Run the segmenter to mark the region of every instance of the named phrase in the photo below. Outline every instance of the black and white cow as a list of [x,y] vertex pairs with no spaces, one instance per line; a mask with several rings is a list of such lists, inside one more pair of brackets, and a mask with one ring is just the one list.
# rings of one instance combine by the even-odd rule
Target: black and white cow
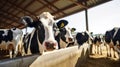
[[[111,30],[107,31],[106,30],[105,37],[105,41],[107,45],[108,43],[107,48],[107,52],[109,57],[111,55],[113,57],[115,57],[115,53],[114,51],[112,55],[111,53],[111,48],[113,48],[113,50],[118,51],[116,52],[120,53],[120,48],[119,50],[120,44],[120,28],[116,27]],[[108,45],[109,45],[109,46],[108,47]]]
[[[20,45],[21,40],[23,33],[21,29],[16,28],[12,28],[10,29],[0,29],[0,49],[5,50],[9,50],[9,52],[10,58],[15,57],[16,57],[17,53],[18,55],[18,49],[20,48],[18,48]],[[14,54],[13,52],[14,49]],[[13,54],[15,55],[12,55]]]
[[92,44],[93,50],[93,54],[102,54],[102,47],[103,45],[101,44],[105,44],[103,42],[103,36],[101,35],[96,35],[98,36],[94,36],[93,41],[93,46]]
[[93,38],[88,31],[84,31],[86,32],[78,32],[75,37],[75,44],[78,44],[78,48],[85,43],[87,43],[91,44],[91,40],[93,40]]
[[34,21],[33,21],[30,17],[26,16],[22,18],[22,22],[27,26],[29,27],[33,27],[35,28],[31,33],[26,35],[27,36],[23,38],[24,46],[23,44],[25,51],[26,54],[30,54],[41,53],[41,54],[45,51],[50,51],[56,49],[58,49],[58,44],[54,37],[53,26],[54,22],[55,23],[54,19],[54,15],[53,17],[49,12],[43,12],[42,15],[41,13],[39,17],[38,15],[38,20]]
[[55,29],[54,30],[55,34],[54,32],[55,36],[56,41],[57,39],[58,45],[59,50],[60,48],[64,48],[69,46],[71,46],[69,45],[74,43],[74,39],[72,35],[70,27],[68,25],[68,21],[66,20],[60,20],[56,23],[56,27],[54,27]]

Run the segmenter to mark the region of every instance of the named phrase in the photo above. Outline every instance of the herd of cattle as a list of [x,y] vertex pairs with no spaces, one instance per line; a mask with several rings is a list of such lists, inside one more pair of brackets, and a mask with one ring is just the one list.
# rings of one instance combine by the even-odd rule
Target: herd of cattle
[[[75,35],[75,37],[73,37],[72,32],[76,31],[75,30],[75,28],[69,28],[68,25],[68,21],[66,20],[59,20],[57,23],[54,19],[54,15],[53,17],[49,12],[44,12],[38,16],[36,17],[38,18],[37,20],[33,20],[31,17],[27,16],[25,16],[21,18],[21,22],[27,27],[32,27],[34,28],[32,32],[31,33],[27,33],[23,35],[23,31],[22,30],[17,28],[5,29],[0,29],[0,51],[4,50],[8,50],[10,58],[16,57],[19,51],[19,54],[20,52],[22,56],[27,55],[35,54],[37,53],[44,54],[44,52],[68,47],[75,44],[78,44],[78,48],[79,47],[85,43],[87,42],[88,43],[91,45],[92,44],[99,46],[102,42],[105,45],[109,45],[109,48],[112,48],[119,53],[120,53],[120,28],[113,28],[112,30],[108,31],[106,31],[105,35],[103,37],[99,36],[92,36],[88,31],[82,32],[77,32]],[[108,55],[109,56],[110,56],[109,52]]]

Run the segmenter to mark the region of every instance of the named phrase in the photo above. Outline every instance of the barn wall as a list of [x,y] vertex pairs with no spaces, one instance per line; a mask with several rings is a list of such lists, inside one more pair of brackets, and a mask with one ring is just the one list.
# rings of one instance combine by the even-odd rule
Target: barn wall
[[78,46],[75,46],[71,47],[58,50],[56,50],[51,52],[47,52],[43,55],[39,56],[40,55],[36,55],[25,57],[17,58],[13,60],[12,59],[7,61],[6,60],[4,61],[0,61],[0,67],[26,67],[30,66],[31,67],[78,67],[79,65],[80,64],[85,62],[88,57],[89,52],[88,51],[88,46],[89,48],[88,44],[85,44],[82,46],[78,49]]

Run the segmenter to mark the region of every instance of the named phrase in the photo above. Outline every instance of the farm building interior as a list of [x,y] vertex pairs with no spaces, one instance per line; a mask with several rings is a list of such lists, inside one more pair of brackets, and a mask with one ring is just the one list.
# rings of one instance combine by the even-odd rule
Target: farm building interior
[[[55,16],[55,20],[80,12],[85,10],[89,10],[90,8],[95,7],[108,2],[113,1],[111,0],[0,0],[0,29],[8,29],[14,27],[22,29],[25,28],[25,25],[20,22],[21,17],[25,16],[29,16],[36,20],[37,16],[41,14],[41,13],[46,11],[51,13],[51,14]],[[89,51],[85,50],[87,48],[83,48],[87,46],[80,47],[85,51],[82,52],[78,50],[77,51],[77,47],[70,47],[70,49],[67,49],[55,52],[53,51],[54,52],[49,54],[51,55],[45,54],[44,56],[46,57],[41,56],[40,58],[39,55],[28,56],[28,58],[24,58],[20,59],[21,58],[13,59],[15,60],[10,59],[7,61],[5,60],[2,64],[0,60],[0,67],[6,65],[6,67],[7,67],[7,64],[9,65],[8,66],[19,67],[21,67],[21,65],[24,67],[28,66],[35,67],[34,64],[37,67],[37,63],[38,64],[37,60],[43,58],[40,62],[42,63],[41,66],[42,67],[56,67],[57,64],[57,67],[61,67],[61,64],[63,64],[63,66],[62,67],[74,67],[72,66],[79,67],[94,67],[92,66],[99,67],[112,67],[114,66],[119,67],[120,63],[120,61],[117,61],[117,62],[107,58],[105,58],[102,56],[92,56],[91,54],[89,59],[87,54],[84,54],[87,56],[83,57],[79,57],[78,59],[78,56],[83,56],[81,55],[85,52],[89,54]],[[62,55],[58,55],[58,57],[54,57],[55,58],[53,61],[55,63],[53,63],[47,59],[46,60],[47,56],[51,56],[49,57],[53,58],[54,54],[53,53],[57,54],[57,52],[58,52],[63,55],[63,56],[68,57],[66,63],[63,57],[62,58],[65,63],[64,63],[59,62],[61,61],[60,59],[56,60],[55,59],[56,59]],[[66,53],[71,56],[66,56],[65,53]],[[41,62],[49,62],[44,65],[44,63]],[[87,25],[86,23],[86,30],[88,30]],[[26,63],[23,63],[20,65],[21,62],[25,61],[24,62]],[[18,63],[17,64],[14,60],[18,61]],[[73,54],[69,54],[70,51]],[[80,52],[80,55],[78,55],[78,52]],[[82,62],[86,62],[84,63],[82,65]],[[84,58],[81,60],[79,59]],[[33,64],[34,59],[35,61]],[[72,60],[72,61],[70,60],[71,58]],[[27,60],[30,59],[32,60]],[[10,62],[9,62],[8,61],[12,61]],[[53,64],[56,63],[55,65]],[[75,50],[75,54],[74,52]],[[104,55],[104,52],[103,53]],[[75,58],[72,58],[73,57]],[[20,60],[17,60],[18,59]],[[98,63],[95,63],[96,62]],[[70,63],[72,64],[69,64]],[[12,65],[13,64],[15,65]]]

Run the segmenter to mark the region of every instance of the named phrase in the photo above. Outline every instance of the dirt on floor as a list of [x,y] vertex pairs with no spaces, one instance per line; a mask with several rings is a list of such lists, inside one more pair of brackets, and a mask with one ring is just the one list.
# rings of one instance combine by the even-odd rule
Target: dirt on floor
[[[102,47],[103,51],[102,49],[102,55],[98,54],[94,54],[88,56],[90,57],[84,60],[86,61],[84,63],[80,63],[75,67],[120,67],[120,59],[118,58],[107,57],[107,53],[106,48],[105,46]],[[115,54],[116,56],[118,55],[116,54]]]
[[84,62],[86,63],[79,64],[79,67],[120,67],[120,60],[119,60],[115,58],[110,58],[103,56],[105,55],[100,55],[96,54],[94,55],[90,55],[90,57]]

